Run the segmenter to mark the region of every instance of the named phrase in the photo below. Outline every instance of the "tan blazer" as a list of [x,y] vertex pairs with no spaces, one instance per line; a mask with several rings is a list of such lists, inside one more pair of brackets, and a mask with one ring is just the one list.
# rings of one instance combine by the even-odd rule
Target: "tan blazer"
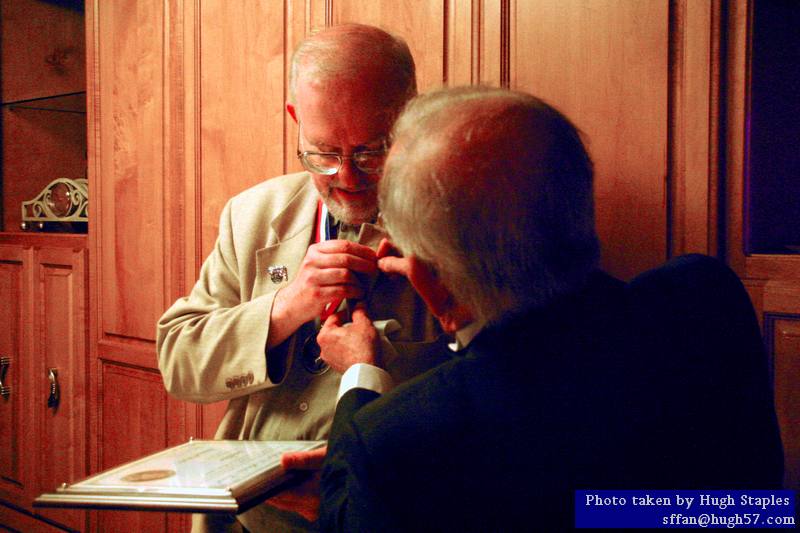
[[[307,173],[299,173],[268,180],[232,198],[222,211],[218,241],[202,267],[199,279],[189,295],[180,299],[164,313],[158,324],[157,344],[160,368],[166,388],[176,398],[194,402],[231,401],[215,438],[268,440],[326,438],[329,433],[340,375],[331,369],[320,375],[307,372],[296,355],[305,338],[315,330],[308,324],[278,347],[266,353],[271,308],[277,290],[293,279],[312,240],[318,195]],[[400,382],[440,363],[444,339],[435,321],[405,280],[380,276],[374,282],[367,298],[368,310],[374,320],[395,318],[403,328],[390,336],[392,347],[384,342],[384,354],[389,372]],[[358,241],[375,247],[384,233],[372,225],[363,225]],[[267,272],[268,266],[286,266],[289,279],[275,284]]]

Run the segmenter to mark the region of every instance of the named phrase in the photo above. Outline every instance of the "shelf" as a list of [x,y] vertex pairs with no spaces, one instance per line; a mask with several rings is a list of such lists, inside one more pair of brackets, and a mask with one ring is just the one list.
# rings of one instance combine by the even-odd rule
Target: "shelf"
[[86,114],[86,91],[80,91],[48,96],[17,100],[1,103],[2,107],[7,107],[12,111],[23,109],[30,110],[80,114]]

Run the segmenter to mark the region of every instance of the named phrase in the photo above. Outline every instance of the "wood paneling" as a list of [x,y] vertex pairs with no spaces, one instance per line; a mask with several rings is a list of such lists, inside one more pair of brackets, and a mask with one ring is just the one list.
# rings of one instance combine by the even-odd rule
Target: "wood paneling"
[[[21,202],[34,199],[46,185],[56,178],[86,178],[86,115],[3,107],[2,112],[2,143],[3,175],[2,179],[3,227],[8,231],[19,231],[21,219]],[[73,109],[85,107],[82,96],[62,99],[61,105],[69,106]]]
[[[102,436],[100,469],[107,469],[168,447],[168,424],[167,395],[158,372],[141,370],[99,360],[101,374],[99,405]],[[102,531],[167,531],[165,513],[157,513],[105,511],[98,513],[97,530]]]
[[721,8],[718,2],[694,2],[682,0],[671,4],[670,22],[669,145],[668,165],[669,211],[668,235],[669,255],[674,256],[692,252],[716,255],[718,247],[719,100]]
[[22,502],[23,478],[22,455],[23,443],[26,432],[27,407],[22,400],[24,385],[23,365],[29,354],[29,350],[24,341],[23,332],[24,325],[29,323],[29,299],[27,295],[25,275],[23,268],[23,251],[19,246],[0,246],[0,293],[6,301],[0,308],[0,322],[3,326],[0,330],[0,356],[11,359],[2,383],[12,390],[7,397],[0,397],[0,478],[0,496],[18,504]]
[[64,533],[66,530],[62,527],[48,523],[39,517],[35,517],[21,509],[8,506],[0,502],[0,531],[8,531],[12,533],[24,532],[25,533]]
[[800,492],[800,397],[797,393],[797,380],[800,375],[800,314],[792,317],[785,315],[776,319],[767,321],[772,330],[768,332],[774,351],[775,402],[783,440],[785,463],[785,487]]
[[514,19],[511,40],[511,87],[528,91],[550,102],[571,118],[586,137],[588,148],[594,160],[596,173],[595,188],[597,224],[603,247],[604,265],[613,274],[627,278],[666,259],[666,197],[665,188],[667,143],[668,39],[668,2],[605,0],[572,2],[567,9],[560,1],[515,0],[511,15]]
[[[85,91],[85,51],[82,13],[78,9],[40,0],[5,0],[0,3],[0,54],[2,97],[3,103]],[[8,231],[19,231],[21,219],[20,202],[33,199],[51,180],[62,177],[83,179],[86,175],[86,151],[85,116],[77,113],[51,112],[4,105],[2,111],[2,189],[0,195],[1,227]],[[55,100],[43,100],[22,104],[38,108],[78,110],[85,109],[85,96],[81,94]]]
[[[800,370],[800,257],[793,255],[745,254],[745,244],[748,222],[745,207],[748,201],[750,172],[751,115],[750,88],[751,79],[753,2],[726,2],[724,25],[726,31],[725,90],[721,95],[724,99],[725,142],[723,155],[725,171],[725,257],[747,286],[763,327],[770,358],[773,364],[775,400],[783,441],[786,473],[785,482],[788,488],[800,491],[800,404],[797,393]],[[789,219],[784,219],[786,224],[794,223]]]
[[219,216],[226,201],[235,194],[270,177],[281,175],[284,170],[283,132],[286,115],[284,108],[284,7],[282,2],[266,2],[252,0],[244,2],[211,2],[199,4],[199,51],[199,96],[201,103],[199,120],[200,142],[196,148],[202,153],[200,172],[200,220],[202,231],[202,256],[208,256],[216,239]]
[[447,43],[444,51],[445,65],[445,78],[448,86],[483,84],[498,86],[502,85],[501,75],[502,53],[505,49],[501,40],[501,30],[504,26],[502,19],[504,14],[501,6],[505,3],[500,0],[451,0],[446,3],[446,27]]
[[2,81],[2,101],[9,101],[47,96],[85,90],[85,45],[82,13],[68,2],[57,3],[40,0],[3,0],[0,4],[0,15],[3,27],[0,50],[3,72]]
[[98,286],[101,292],[97,317],[101,322],[101,333],[152,341],[155,335],[154,326],[162,311],[164,282],[163,180],[164,158],[162,142],[164,102],[163,97],[164,3],[156,0],[95,2],[93,20],[96,38],[93,61],[94,86],[90,88],[89,101],[93,106],[94,127],[100,127],[90,138],[92,156],[98,164],[90,168],[90,181],[93,185],[92,215],[97,244],[94,248],[100,263]]
[[726,245],[725,254],[728,262],[741,278],[746,278],[743,231],[744,176],[746,165],[746,116],[749,111],[749,105],[747,95],[747,81],[749,77],[748,52],[748,9],[747,2],[733,2],[728,5],[725,22],[727,30],[726,45],[725,96],[725,156],[726,178],[725,198],[726,202]]
[[[85,511],[47,510],[32,510],[32,500],[44,491],[52,491],[63,482],[73,482],[86,476],[87,434],[86,411],[87,363],[86,352],[86,309],[88,300],[85,237],[35,234],[0,234],[0,298],[14,304],[4,306],[0,317],[4,329],[0,336],[0,349],[12,351],[11,395],[7,401],[0,399],[0,411],[4,419],[2,444],[10,455],[0,471],[0,497],[27,513],[79,530],[85,529],[87,517]],[[60,402],[57,407],[48,407],[49,382],[47,370],[51,368],[57,368],[60,388]]]
[[[59,248],[45,248],[36,252],[35,295],[35,319],[32,400],[36,407],[39,443],[33,458],[39,482],[34,488],[34,495],[53,490],[60,484],[78,481],[87,475],[86,453],[87,428],[86,417],[86,380],[87,272],[85,268],[85,251]],[[78,529],[85,526],[86,513],[82,511],[42,510],[41,514]],[[48,407],[50,387],[49,374],[50,368],[56,371],[60,399],[56,406]]]
[[[104,455],[104,450],[114,449],[124,427],[112,427],[124,419],[111,417],[103,398],[109,386],[102,375],[108,365],[147,376],[150,392],[160,391],[161,411],[150,411],[150,406],[139,401],[128,406],[137,417],[149,417],[149,427],[171,428],[165,433],[141,433],[139,449],[122,448],[129,458],[182,442],[189,435],[200,436],[200,407],[167,400],[158,372],[154,341],[156,323],[165,308],[191,288],[199,268],[201,215],[202,182],[200,91],[200,2],[118,0],[86,3],[90,174],[93,185],[91,210],[90,239],[93,252],[90,275],[92,291],[90,330],[91,346],[91,398],[101,403],[92,405],[90,416],[92,442],[89,455],[91,472],[96,472],[125,457]],[[111,525],[133,520],[149,526],[151,519],[137,513],[118,513],[109,518]],[[185,525],[186,517],[166,519],[162,516],[155,521],[162,527],[173,522]],[[103,513],[93,513],[93,528],[104,530]],[[210,54],[220,55],[229,43],[214,41]],[[256,75],[256,64],[250,64],[242,76]],[[234,120],[226,125],[232,131],[242,131]],[[214,93],[210,99],[224,101],[226,95]],[[127,396],[134,387],[116,391]],[[221,3],[213,3],[212,9],[224,9]],[[231,25],[225,38],[236,31]]]
[[447,4],[444,0],[420,2],[405,0],[378,0],[366,3],[354,1],[332,0],[332,24],[344,22],[356,22],[374,25],[401,36],[407,41],[416,64],[418,86],[420,91],[429,90],[443,85],[445,74],[445,16]]

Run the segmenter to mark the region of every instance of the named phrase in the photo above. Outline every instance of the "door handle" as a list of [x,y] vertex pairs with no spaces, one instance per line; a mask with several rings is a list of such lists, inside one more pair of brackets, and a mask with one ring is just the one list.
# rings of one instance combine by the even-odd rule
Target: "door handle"
[[11,363],[11,357],[0,357],[0,394],[3,398],[7,398],[11,392],[11,386],[7,385],[6,375]]
[[48,377],[50,382],[50,387],[49,396],[47,402],[48,407],[57,408],[59,404],[60,398],[60,389],[57,378],[58,372],[56,368],[51,368],[48,373]]

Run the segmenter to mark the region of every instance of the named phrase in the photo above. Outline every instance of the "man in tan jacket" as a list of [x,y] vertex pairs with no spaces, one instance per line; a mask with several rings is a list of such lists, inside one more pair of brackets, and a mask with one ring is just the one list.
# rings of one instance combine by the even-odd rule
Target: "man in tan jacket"
[[[217,243],[205,263],[190,295],[177,301],[159,320],[157,341],[160,369],[168,392],[179,399],[200,403],[230,400],[216,439],[292,440],[323,439],[328,437],[341,375],[320,360],[316,337],[320,319],[353,300],[364,300],[377,329],[383,333],[381,358],[394,379],[401,381],[441,363],[440,328],[404,279],[387,277],[377,270],[378,245],[384,233],[377,224],[376,187],[388,146],[388,136],[395,117],[416,91],[414,62],[405,42],[376,28],[348,23],[316,33],[300,44],[293,57],[288,112],[299,125],[298,156],[307,172],[283,176],[263,182],[231,199],[223,210]],[[303,529],[310,524],[263,505],[237,517],[249,531]],[[195,531],[233,526],[229,519],[196,518]]]

